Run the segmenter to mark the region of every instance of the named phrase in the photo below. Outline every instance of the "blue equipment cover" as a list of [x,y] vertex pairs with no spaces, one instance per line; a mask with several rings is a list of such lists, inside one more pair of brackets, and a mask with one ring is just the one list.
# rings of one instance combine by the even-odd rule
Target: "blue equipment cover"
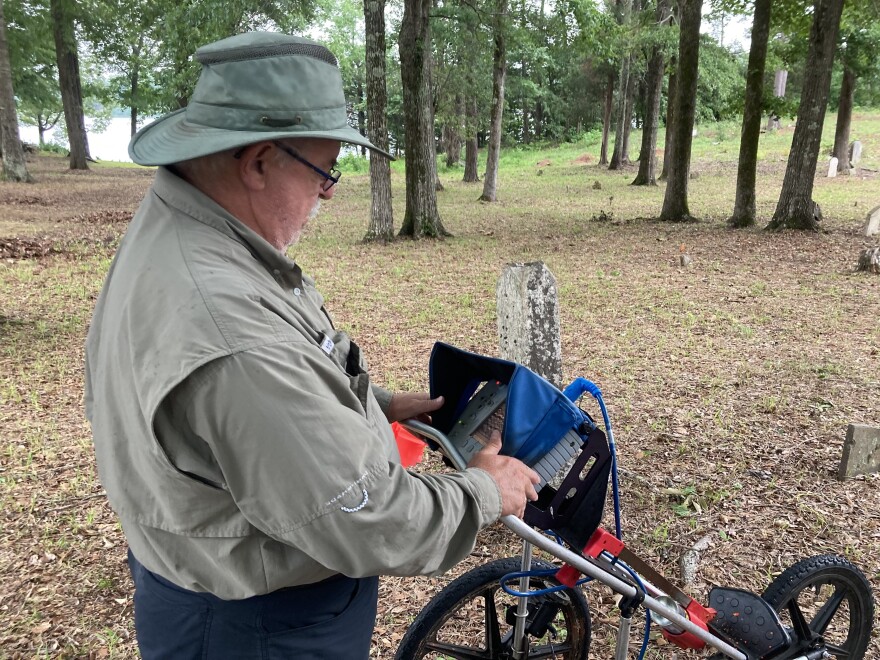
[[470,353],[438,341],[431,352],[429,372],[431,397],[442,395],[445,399],[443,407],[432,414],[433,425],[445,434],[449,434],[475,392],[486,382],[495,381],[508,385],[507,402],[502,434],[502,454],[516,457],[531,467],[553,448],[565,434],[574,429],[583,434],[593,427],[592,420],[569,400],[560,390],[525,366],[509,361]]

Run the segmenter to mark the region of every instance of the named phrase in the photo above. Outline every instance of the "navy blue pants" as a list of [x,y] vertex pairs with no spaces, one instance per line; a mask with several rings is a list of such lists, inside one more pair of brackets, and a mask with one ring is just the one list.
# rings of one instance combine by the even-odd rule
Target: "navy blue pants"
[[134,608],[137,639],[143,660],[230,659],[367,660],[376,616],[378,577],[356,579],[336,576],[315,584],[284,589],[265,595],[227,602],[210,594],[193,592],[179,587],[148,570],[129,551],[129,564],[135,584]]

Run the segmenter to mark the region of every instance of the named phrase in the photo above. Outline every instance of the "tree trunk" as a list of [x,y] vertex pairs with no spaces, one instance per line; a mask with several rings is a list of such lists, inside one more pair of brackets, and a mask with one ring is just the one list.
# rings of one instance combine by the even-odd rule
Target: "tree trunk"
[[431,160],[434,156],[434,138],[432,118],[430,79],[429,74],[431,43],[429,12],[432,6],[431,0],[405,0],[399,38],[406,149],[406,211],[400,235],[418,238],[448,235],[441,221],[436,202],[435,177],[436,164],[432,168]]
[[23,149],[19,134],[17,113],[7,39],[3,0],[0,0],[0,147],[2,155],[3,178],[8,181],[23,182],[32,182],[27,167]]
[[812,199],[812,192],[830,86],[832,67],[840,21],[844,0],[816,0],[807,61],[797,121],[782,188],[775,213],[766,229],[775,230],[786,228],[817,231],[822,215],[819,206]]
[[608,165],[608,144],[613,107],[614,77],[614,73],[610,72],[606,89],[603,119],[603,126],[599,165]]
[[838,158],[838,171],[848,174],[850,170],[849,147],[850,133],[856,78],[850,66],[844,66],[843,80],[841,85],[840,98],[837,117],[833,155]]
[[735,228],[751,226],[756,223],[756,197],[755,193],[757,158],[762,119],[762,93],[771,17],[771,0],[755,0],[753,25],[751,35],[751,44],[746,82],[745,99],[738,167],[736,194],[733,214],[728,220],[728,225]]
[[[359,108],[358,113],[358,132],[362,135],[366,137],[367,133],[366,122],[366,115],[364,107],[364,89],[363,82],[359,76],[356,85],[356,92],[358,100],[358,104]],[[361,156],[365,158],[367,150],[366,147],[361,146]]]
[[465,168],[463,178],[463,182],[470,183],[479,182],[478,165],[478,146],[477,131],[478,111],[476,98],[472,98],[466,105],[467,118],[466,123],[465,156]]
[[50,0],[50,8],[52,19],[58,69],[58,74],[70,149],[70,169],[88,169],[87,161],[90,157],[85,125],[78,56],[73,17],[70,12],[69,0]]
[[621,66],[618,82],[618,93],[614,140],[614,145],[611,160],[607,169],[614,170],[620,169],[622,162],[623,136],[625,130],[627,93],[629,82],[630,57],[624,54]]
[[690,214],[688,204],[688,186],[693,127],[695,115],[699,53],[699,31],[701,20],[702,0],[682,0],[677,77],[672,144],[669,154],[669,176],[660,217],[664,221],[688,221],[693,219]]
[[140,71],[140,55],[143,48],[144,38],[144,34],[140,33],[137,43],[133,50],[132,67],[130,77],[130,130],[132,138],[137,131],[138,113],[139,69]]
[[[372,144],[384,150],[388,151],[386,74],[385,12],[385,0],[364,0],[365,34],[365,60],[366,104],[369,120],[367,124],[368,138]],[[369,160],[371,201],[370,223],[364,240],[390,241],[394,237],[390,172],[390,162],[384,157],[372,153]]]
[[677,77],[675,72],[677,69],[677,58],[673,55],[670,59],[671,70],[668,78],[667,95],[667,108],[664,135],[664,145],[663,162],[659,179],[664,180],[668,179],[669,171],[669,165],[672,141],[674,136],[673,128],[675,119],[675,107],[674,103],[677,90]]
[[496,0],[494,24],[493,85],[493,97],[491,115],[490,137],[488,147],[486,171],[483,190],[480,201],[497,202],[497,180],[500,151],[504,102],[506,67],[505,24],[504,19],[507,9],[507,0]]
[[635,101],[636,77],[632,72],[632,67],[631,67],[627,89],[625,113],[625,120],[623,124],[623,140],[621,150],[621,164],[626,165],[630,163],[630,157],[629,153],[630,147],[630,137],[632,129]]
[[[656,149],[657,135],[664,71],[664,55],[661,46],[654,45],[646,76],[645,113],[639,162],[639,171],[632,185],[656,186]],[[658,25],[662,25],[668,13],[668,0],[660,0],[657,7],[657,19]]]
[[427,63],[427,98],[429,114],[428,122],[430,134],[429,144],[430,148],[429,166],[434,183],[435,192],[445,190],[439,178],[439,174],[437,166],[437,142],[435,138],[435,110],[433,76],[433,58],[430,46],[426,55]]

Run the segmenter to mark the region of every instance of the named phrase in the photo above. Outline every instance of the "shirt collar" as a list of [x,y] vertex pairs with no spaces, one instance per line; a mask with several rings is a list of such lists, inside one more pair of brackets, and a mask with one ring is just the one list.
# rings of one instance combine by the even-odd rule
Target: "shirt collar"
[[256,259],[262,261],[272,273],[300,279],[301,271],[297,264],[212,199],[167,168],[159,166],[153,186],[153,190],[163,201],[194,219],[215,229],[246,246]]

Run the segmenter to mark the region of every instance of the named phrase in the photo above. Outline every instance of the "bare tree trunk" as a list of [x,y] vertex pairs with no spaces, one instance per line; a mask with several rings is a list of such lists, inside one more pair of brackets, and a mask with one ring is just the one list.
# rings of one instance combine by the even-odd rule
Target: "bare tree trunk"
[[[357,114],[358,116],[358,132],[362,135],[366,137],[367,133],[366,122],[366,115],[364,107],[365,103],[364,94],[364,87],[363,82],[359,76],[356,85],[356,92],[358,100],[359,109]],[[361,156],[365,158],[367,150],[366,147],[361,146]]]
[[138,115],[138,102],[140,62],[140,57],[144,43],[144,32],[139,34],[138,41],[133,51],[132,67],[130,75],[130,128],[131,136],[134,136],[137,131]]
[[[664,54],[660,45],[654,45],[648,66],[646,78],[645,113],[639,162],[639,171],[632,185],[656,186],[656,147],[657,135],[664,69]],[[657,21],[659,25],[664,24],[668,11],[668,0],[659,0],[657,8]]]
[[699,54],[699,31],[701,20],[702,0],[682,0],[677,78],[677,89],[675,97],[674,124],[670,157],[669,176],[660,217],[664,221],[688,221],[693,219],[690,214],[688,204],[688,186],[693,127],[695,115]]
[[616,170],[620,168],[622,164],[623,138],[627,116],[627,93],[629,82],[630,56],[624,55],[621,64],[620,76],[618,81],[617,118],[615,126],[614,145],[611,160],[608,167],[609,170]]
[[70,152],[70,169],[88,169],[87,161],[90,157],[85,125],[79,65],[73,18],[71,14],[69,0],[50,0],[50,7],[56,51],[60,88],[65,114]]
[[610,72],[606,89],[603,119],[603,126],[599,165],[608,165],[608,144],[613,106],[614,80],[614,73]]
[[431,0],[405,0],[399,38],[406,147],[406,211],[400,235],[418,238],[448,235],[442,224],[437,207],[435,186],[436,172],[436,160],[432,168],[431,161],[434,157],[434,137],[432,119],[433,115],[430,82],[430,63],[431,41],[429,15],[432,4]]
[[849,145],[852,114],[856,81],[855,74],[849,66],[844,66],[843,80],[841,85],[840,98],[837,117],[833,155],[838,158],[838,171],[848,174],[850,170]]
[[674,102],[677,89],[677,77],[675,72],[677,69],[677,58],[673,55],[670,59],[671,71],[668,78],[667,99],[667,109],[664,136],[664,147],[663,162],[659,179],[664,180],[668,179],[669,173],[669,165],[672,141],[674,136],[675,106]]
[[[365,32],[365,54],[366,104],[369,120],[367,124],[368,138],[372,144],[388,152],[386,70],[385,11],[385,0],[364,0]],[[364,240],[390,241],[394,237],[390,169],[390,162],[385,158],[371,153],[369,162],[370,176],[371,202],[370,224]]]
[[497,202],[497,180],[500,151],[505,88],[506,64],[505,27],[504,17],[507,10],[507,0],[496,0],[494,25],[493,84],[493,104],[491,114],[490,140],[488,145],[487,162],[483,191],[480,200],[490,202]]
[[625,111],[626,115],[623,127],[623,139],[621,151],[621,164],[625,165],[631,162],[629,151],[630,151],[630,137],[632,129],[635,103],[636,77],[633,73],[631,68],[627,90],[626,107]]
[[465,168],[463,178],[463,182],[470,183],[479,182],[478,165],[478,154],[477,131],[478,111],[476,98],[472,98],[467,104],[466,136],[465,141]]
[[[430,153],[429,166],[434,183],[435,192],[445,190],[439,178],[439,174],[437,166],[437,142],[434,135],[435,121],[435,110],[433,76],[433,57],[430,46],[426,55],[427,61],[427,95],[429,115],[430,138],[429,142],[430,148]],[[436,6],[436,0],[433,5]]]
[[3,0],[0,0],[0,149],[2,149],[2,158],[3,178],[8,181],[23,182],[33,182],[28,172],[24,153],[19,134],[17,113],[7,39]]
[[773,217],[766,229],[777,230],[785,228],[817,231],[822,215],[818,204],[812,200],[812,192],[830,86],[831,75],[838,32],[844,0],[816,0],[807,62],[797,120],[780,197]]
[[771,17],[771,0],[755,0],[753,25],[745,94],[745,102],[741,135],[735,204],[732,217],[728,219],[728,225],[734,228],[752,226],[756,221],[756,197],[755,193],[757,157],[762,119],[762,93]]

